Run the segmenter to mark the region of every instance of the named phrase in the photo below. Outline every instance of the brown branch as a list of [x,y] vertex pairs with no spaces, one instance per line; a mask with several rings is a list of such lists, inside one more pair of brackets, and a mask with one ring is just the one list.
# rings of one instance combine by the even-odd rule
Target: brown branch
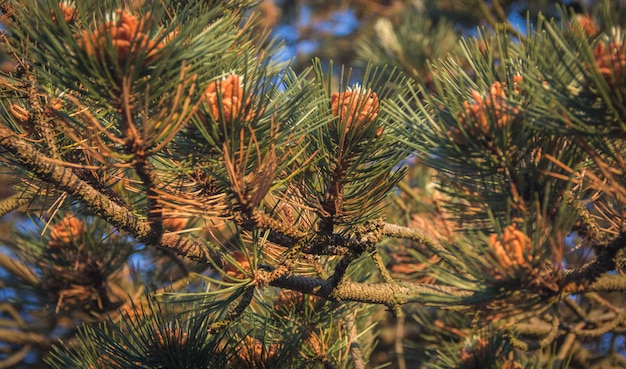
[[[206,263],[222,264],[220,255],[202,242],[172,234],[165,234],[159,241],[151,238],[150,225],[146,220],[137,216],[127,208],[113,201],[76,176],[71,169],[53,163],[30,144],[5,127],[0,127],[0,147],[9,152],[20,165],[32,172],[34,176],[53,185],[60,190],[65,191],[75,199],[88,206],[96,215],[100,216],[117,228],[128,232],[141,242],[151,245],[166,248],[194,260]],[[291,289],[337,300],[382,304],[392,307],[410,302],[426,302],[426,295],[453,296],[472,296],[472,292],[450,287],[432,285],[408,284],[391,284],[387,283],[371,284],[344,282],[334,288],[332,281],[313,277],[283,276],[270,283],[273,286]],[[388,230],[389,226],[383,227]]]
[[562,283],[564,292],[575,292],[584,291],[587,287],[595,282],[605,273],[614,270],[616,266],[615,262],[615,258],[618,251],[626,247],[626,231],[621,233],[604,247],[599,246],[595,249],[599,250],[596,259],[590,262],[578,269],[570,271],[566,271]]
[[[388,237],[412,240],[420,244],[428,247],[432,251],[439,256],[445,255],[451,260],[457,260],[459,259],[447,250],[438,242],[434,240],[420,230],[408,227],[401,226],[394,224],[385,223],[382,229],[382,235]],[[459,265],[463,265],[462,264],[459,260]]]
[[419,230],[412,228],[386,223],[383,228],[382,232],[384,236],[405,239],[409,239],[430,247],[432,249],[438,248],[437,243],[433,240],[427,235]]
[[626,292],[626,276],[620,275],[604,275],[599,278],[587,288],[586,288],[584,292],[588,292],[592,291],[597,292]]
[[299,291],[303,293],[311,294],[332,300],[360,302],[386,305],[392,307],[412,302],[428,303],[428,298],[434,296],[469,297],[473,296],[473,292],[453,287],[427,284],[395,283],[364,283],[345,281],[333,288],[332,281],[319,278],[294,275],[282,277],[270,283],[271,286]]
[[553,329],[553,325],[539,318],[535,317],[525,323],[519,323],[514,326],[514,330],[516,334],[520,335],[535,336],[547,336]]
[[37,286],[40,282],[39,278],[34,274],[32,270],[22,263],[16,259],[11,257],[4,253],[0,253],[0,267],[4,268],[8,272],[12,275],[17,277],[32,286]]
[[568,298],[564,298],[563,300],[564,304],[578,316],[581,320],[585,320],[588,318],[587,313],[580,307],[581,306],[572,300],[572,299]]
[[587,337],[597,337],[602,335],[618,327],[626,322],[626,310],[622,310],[615,318],[610,321],[605,323],[594,329],[584,329],[576,327],[572,332],[578,336]]
[[229,312],[227,318],[216,322],[212,323],[208,329],[211,334],[214,334],[226,328],[235,321],[239,319],[245,310],[250,304],[254,296],[254,292],[256,287],[255,285],[251,285],[245,289],[241,298],[238,304],[233,310]]
[[41,104],[39,91],[37,85],[36,77],[33,68],[29,67],[29,72],[27,77],[30,83],[29,87],[27,89],[28,99],[30,106],[30,123],[35,129],[39,135],[45,142],[51,156],[55,159],[60,159],[61,157],[59,151],[54,128],[45,108]]
[[347,240],[349,242],[348,251],[340,260],[334,269],[334,272],[330,279],[331,282],[334,288],[341,282],[350,264],[364,253],[375,250],[376,244],[380,242],[382,238],[382,234],[381,230],[384,225],[383,221],[377,221],[375,222],[368,222],[358,228],[355,233],[355,237]]
[[10,196],[4,199],[0,200],[0,218],[6,214],[18,208],[23,205],[27,204],[32,200],[26,197],[25,197],[23,193],[18,193]]
[[389,283],[393,283],[395,281],[394,280],[390,274],[383,260],[378,251],[375,251],[371,256],[380,273],[381,273],[381,276],[385,282]]
[[540,340],[538,344],[540,348],[545,348],[552,344],[557,338],[558,336],[559,331],[560,319],[556,316],[558,315],[553,315],[552,318],[551,326],[550,330],[546,336],[541,340]]
[[23,332],[18,330],[10,329],[0,329],[0,342],[4,342],[10,344],[16,344],[23,345],[32,344],[41,347],[48,347],[53,343],[50,337],[43,333],[27,332]]
[[31,350],[33,345],[28,344],[25,345],[17,351],[13,353],[5,359],[0,360],[0,369],[9,368],[13,367],[21,363]]
[[149,148],[145,138],[139,131],[135,125],[132,115],[133,107],[131,101],[132,97],[131,86],[131,79],[124,77],[122,79],[122,105],[121,124],[125,139],[125,145],[127,153],[132,155],[133,161],[133,167],[138,176],[141,181],[146,197],[146,213],[150,228],[150,238],[157,240],[161,238],[164,232],[163,223],[163,207],[158,201],[158,194],[155,190],[155,184],[157,176],[151,165],[147,151]]
[[305,238],[307,234],[296,227],[277,220],[270,217],[270,216],[259,210],[254,210],[250,218],[243,221],[242,226],[248,230],[256,228],[266,229],[271,231],[270,240],[286,247],[294,246],[297,243]]
[[350,354],[352,358],[354,363],[355,369],[366,369],[366,363],[363,356],[363,353],[357,338],[357,329],[354,316],[350,316],[347,323],[349,324],[350,336],[349,340],[350,342]]
[[[562,343],[557,356],[558,360],[557,363],[563,362],[569,355],[570,350],[571,350],[575,343],[577,338],[576,334],[572,331],[572,332],[568,333]],[[580,322],[574,327],[574,331],[581,329],[586,325],[586,322]]]
[[406,314],[396,314],[398,317],[396,323],[395,336],[394,345],[396,357],[396,361],[398,369],[407,369],[406,358],[404,350],[403,341],[405,338],[405,334],[404,330],[406,322]]
[[150,224],[144,219],[137,216],[129,209],[117,203],[91,186],[74,174],[72,170],[54,163],[30,144],[5,127],[0,127],[0,147],[12,155],[14,159],[25,169],[32,172],[34,176],[53,185],[58,189],[66,192],[75,199],[88,206],[91,211],[119,229],[128,232],[141,242],[151,245],[170,249],[179,254],[200,262],[222,264],[219,254],[200,241],[182,237],[175,234],[165,234],[159,241],[151,237]]

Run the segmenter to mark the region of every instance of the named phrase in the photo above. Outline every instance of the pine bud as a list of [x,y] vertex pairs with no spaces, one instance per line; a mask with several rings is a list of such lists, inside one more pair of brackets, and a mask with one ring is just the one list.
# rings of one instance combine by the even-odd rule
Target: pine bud
[[[208,104],[208,111],[215,121],[222,122],[228,126],[243,113],[250,105],[250,99],[245,100],[243,84],[240,77],[236,74],[229,74],[221,80],[210,83],[207,87],[204,93],[204,99]],[[248,121],[254,119],[255,113],[250,110],[244,119]]]
[[[378,115],[379,109],[379,100],[376,93],[368,89],[364,91],[359,89],[355,89],[344,92],[336,92],[331,95],[331,111],[333,115],[346,124],[345,127],[346,132],[351,130],[360,131],[366,129],[375,120]],[[377,137],[382,135],[383,127],[379,127],[376,132]]]
[[593,50],[594,56],[598,70],[609,86],[609,87],[614,88],[619,85],[622,77],[622,73],[626,65],[626,50],[624,46],[621,42],[612,42],[608,43],[600,42],[596,44]]
[[52,249],[75,244],[86,230],[84,223],[76,217],[69,216],[64,218],[50,229],[50,240],[47,246],[48,248]]
[[490,246],[500,265],[505,269],[530,267],[528,255],[532,252],[532,246],[529,238],[514,225],[509,225],[504,230],[502,235],[492,234],[489,239]]
[[[77,15],[77,9],[76,9],[74,1],[69,0],[71,1],[62,1],[59,3],[59,7],[65,23],[70,23]],[[57,19],[56,14],[53,10],[51,16],[54,21],[58,20]]]
[[[472,101],[464,101],[462,105],[464,110],[458,114],[459,125],[465,130],[468,136],[483,137],[489,137],[491,134],[491,127],[490,116],[493,120],[493,124],[496,128],[501,129],[511,122],[520,111],[517,107],[508,102],[506,92],[509,91],[515,94],[520,94],[522,90],[521,87],[523,80],[522,76],[515,76],[513,80],[513,88],[509,90],[507,84],[502,82],[497,81],[492,84],[486,97],[483,97],[480,92],[473,90],[471,92]],[[457,127],[449,127],[448,134],[454,142],[460,145],[468,144],[468,140]]]
[[119,64],[123,64],[127,59],[135,54],[146,51],[147,55],[146,61],[152,60],[156,53],[163,45],[150,39],[148,35],[144,32],[145,22],[133,15],[119,8],[111,15],[111,19],[91,33],[84,31],[82,37],[82,45],[88,55],[97,57],[106,54],[107,44],[107,37],[111,39],[111,43],[117,54]]

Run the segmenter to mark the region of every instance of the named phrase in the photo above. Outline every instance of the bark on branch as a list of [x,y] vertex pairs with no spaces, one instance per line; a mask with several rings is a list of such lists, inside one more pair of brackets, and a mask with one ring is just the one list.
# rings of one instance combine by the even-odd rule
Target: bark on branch
[[91,211],[119,229],[131,233],[138,241],[151,245],[170,249],[178,254],[200,262],[221,264],[221,258],[217,252],[209,248],[205,243],[173,234],[166,234],[156,240],[151,231],[150,223],[134,214],[131,210],[118,204],[108,197],[78,177],[71,168],[63,167],[41,153],[28,142],[20,138],[13,132],[5,127],[0,127],[0,147],[10,153],[20,166],[29,171],[37,178],[53,185],[58,189],[66,192],[74,198],[88,206]]

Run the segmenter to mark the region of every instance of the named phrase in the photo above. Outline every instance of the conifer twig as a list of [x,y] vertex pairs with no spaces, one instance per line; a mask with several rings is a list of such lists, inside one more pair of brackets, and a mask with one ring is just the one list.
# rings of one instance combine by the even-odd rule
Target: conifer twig
[[626,247],[626,231],[622,231],[617,237],[612,240],[604,247],[598,247],[599,252],[595,260],[586,264],[581,268],[574,270],[566,271],[562,284],[566,291],[570,291],[580,289],[584,290],[588,286],[593,283],[605,273],[615,269],[615,257],[618,251]]
[[155,190],[157,177],[149,160],[148,145],[148,140],[145,136],[145,129],[141,134],[136,126],[132,116],[132,104],[131,79],[127,77],[122,77],[122,105],[121,124],[126,142],[126,152],[132,155],[134,169],[142,183],[146,196],[146,212],[148,221],[150,225],[150,238],[157,240],[162,236],[164,231],[163,224],[163,207],[158,201],[158,194]]
[[202,242],[169,233],[157,240],[151,237],[151,228],[149,223],[136,215],[127,208],[117,203],[91,186],[74,174],[70,168],[63,167],[54,163],[30,144],[5,127],[0,127],[0,147],[10,153],[14,159],[23,167],[32,172],[35,177],[52,184],[60,190],[65,191],[75,199],[87,205],[97,215],[105,219],[111,224],[121,230],[129,232],[138,240],[147,244],[171,249],[181,255],[200,262],[222,264],[221,257]]
[[223,320],[212,323],[208,329],[211,334],[214,334],[229,326],[233,322],[241,317],[241,316],[245,310],[250,304],[254,296],[254,292],[256,287],[257,286],[253,285],[246,288],[239,302],[234,309],[229,312],[227,317]]
[[353,360],[356,369],[366,369],[366,364],[363,357],[363,353],[359,343],[357,339],[357,333],[354,315],[350,315],[348,321],[350,331],[350,335],[349,339],[350,343],[350,354]]
[[33,346],[32,344],[28,343],[21,348],[17,351],[13,353],[5,359],[0,360],[0,368],[10,368],[15,366],[22,362],[27,355],[32,350]]
[[23,281],[27,283],[32,286],[35,286],[41,283],[41,282],[33,272],[32,270],[18,260],[9,256],[5,253],[0,253],[0,266],[12,275],[19,277]]
[[427,246],[434,250],[441,247],[433,240],[427,235],[419,230],[412,228],[393,224],[385,223],[382,231],[383,235],[389,237],[405,239],[410,239],[419,243]]
[[331,281],[319,278],[294,275],[281,277],[269,284],[272,286],[295,290],[300,292],[340,301],[346,301],[361,302],[386,305],[392,308],[395,306],[415,302],[428,303],[429,297],[435,296],[446,297],[473,297],[473,292],[453,287],[429,284],[407,283],[367,283],[344,281],[334,288]]

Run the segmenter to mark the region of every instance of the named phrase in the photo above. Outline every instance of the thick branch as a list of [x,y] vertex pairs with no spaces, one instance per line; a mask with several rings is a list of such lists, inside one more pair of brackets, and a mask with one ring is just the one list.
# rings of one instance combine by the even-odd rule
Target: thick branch
[[626,292],[626,276],[620,275],[610,275],[606,274],[599,278],[584,291],[587,292]]
[[254,284],[246,288],[238,304],[233,310],[229,312],[227,318],[223,320],[212,323],[208,329],[211,334],[214,334],[218,332],[227,327],[235,321],[238,320],[251,303],[254,296],[255,288]]
[[451,287],[426,284],[396,283],[368,283],[344,282],[333,288],[332,281],[319,278],[292,275],[282,277],[269,284],[276,287],[296,290],[305,293],[335,300],[381,304],[389,306],[394,306],[414,302],[428,303],[428,296],[450,296],[465,297],[472,296],[473,292]]
[[57,164],[52,160],[45,156],[30,144],[5,127],[0,127],[0,147],[12,154],[15,160],[25,169],[32,172],[34,176],[53,185],[60,190],[65,191],[75,199],[88,206],[91,211],[119,229],[130,233],[139,241],[149,245],[158,246],[170,249],[180,255],[186,256],[194,260],[207,263],[212,261],[221,264],[221,258],[216,253],[201,242],[186,238],[173,234],[166,234],[159,240],[152,237],[150,224],[134,214],[129,209],[118,204],[105,195],[98,191],[74,174],[72,170]]
[[580,288],[584,289],[597,280],[606,272],[614,270],[616,266],[615,262],[615,258],[618,251],[626,246],[626,232],[622,232],[604,247],[598,247],[599,251],[595,260],[578,269],[567,272],[563,280],[563,285],[567,290]]
[[432,249],[437,249],[441,247],[433,240],[427,235],[419,230],[412,228],[386,223],[383,228],[382,232],[384,236],[395,238],[408,239],[412,240],[429,247]]
[[32,200],[26,197],[25,197],[23,193],[18,193],[10,196],[4,199],[0,200],[0,217],[1,217],[10,212],[18,208],[23,205],[27,204]]

